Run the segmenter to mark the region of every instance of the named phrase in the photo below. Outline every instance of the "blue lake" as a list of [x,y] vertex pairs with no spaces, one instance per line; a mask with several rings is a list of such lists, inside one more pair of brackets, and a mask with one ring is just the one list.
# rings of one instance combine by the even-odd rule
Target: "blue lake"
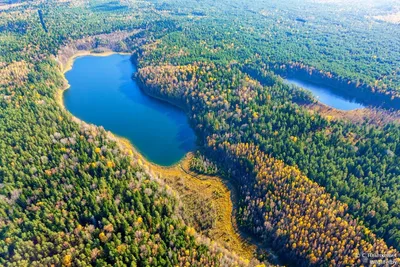
[[311,91],[315,98],[320,102],[328,106],[341,110],[351,110],[363,108],[365,107],[361,104],[356,102],[353,99],[340,95],[340,93],[336,92],[332,89],[301,80],[295,79],[285,79],[285,82],[289,83],[305,89]]
[[69,89],[64,92],[64,103],[66,108],[75,116],[86,122],[101,126],[117,135],[127,138],[137,149],[143,155],[149,160],[160,165],[167,166],[178,162],[188,152],[195,148],[196,137],[188,122],[186,115],[183,111],[169,104],[150,97],[144,94],[132,78],[133,73],[137,71],[130,60],[130,56],[115,54],[107,57],[87,56],[76,58],[72,70],[68,71],[65,75],[70,85]]

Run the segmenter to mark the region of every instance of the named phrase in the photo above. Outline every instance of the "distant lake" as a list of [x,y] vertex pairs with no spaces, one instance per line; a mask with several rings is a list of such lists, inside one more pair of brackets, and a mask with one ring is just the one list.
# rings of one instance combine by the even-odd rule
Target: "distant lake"
[[312,92],[315,98],[320,102],[328,106],[341,110],[351,110],[363,108],[365,107],[361,104],[356,102],[352,99],[341,95],[340,92],[336,92],[331,88],[329,88],[311,83],[306,81],[295,79],[285,79],[285,82],[292,84],[305,89]]
[[66,108],[75,116],[86,122],[101,126],[117,135],[127,138],[137,149],[143,155],[149,160],[160,165],[167,166],[178,162],[188,152],[195,148],[196,137],[189,125],[186,115],[183,111],[167,103],[155,99],[145,95],[131,77],[136,70],[130,60],[130,56],[114,54],[106,57],[88,56],[81,57],[76,59],[72,69],[65,75],[71,87],[64,94],[64,103]]

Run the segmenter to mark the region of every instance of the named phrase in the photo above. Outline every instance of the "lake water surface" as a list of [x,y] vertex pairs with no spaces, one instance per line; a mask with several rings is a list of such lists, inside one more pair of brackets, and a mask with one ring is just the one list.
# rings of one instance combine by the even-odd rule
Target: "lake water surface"
[[317,100],[326,105],[340,110],[352,110],[361,108],[365,107],[361,104],[356,102],[352,99],[341,95],[340,93],[333,90],[333,89],[318,85],[305,81],[297,79],[291,79],[287,78],[289,79],[285,79],[285,82],[292,84],[305,89],[312,92],[312,93]]
[[115,54],[107,57],[87,56],[76,58],[72,69],[65,75],[71,87],[64,94],[64,103],[66,108],[75,116],[86,122],[101,126],[120,136],[127,138],[146,158],[157,164],[165,166],[171,165],[177,162],[188,152],[194,149],[196,139],[194,133],[190,127],[185,112],[167,103],[155,99],[145,95],[131,77],[136,70],[130,60],[130,56]]

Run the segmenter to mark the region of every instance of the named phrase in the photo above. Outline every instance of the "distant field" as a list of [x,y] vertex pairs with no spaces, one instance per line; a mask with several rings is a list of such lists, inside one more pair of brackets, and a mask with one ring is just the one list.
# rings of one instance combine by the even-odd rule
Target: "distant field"
[[11,3],[8,1],[0,1],[0,10],[5,10],[15,7],[23,5],[23,3]]
[[384,21],[390,23],[396,24],[400,24],[400,10],[399,12],[391,14],[385,15],[374,16],[373,18],[377,20]]

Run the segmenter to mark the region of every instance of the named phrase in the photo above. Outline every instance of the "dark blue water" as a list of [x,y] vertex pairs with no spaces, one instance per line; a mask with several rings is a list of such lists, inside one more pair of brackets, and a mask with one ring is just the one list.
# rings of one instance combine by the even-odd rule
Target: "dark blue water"
[[334,92],[333,89],[321,86],[304,81],[296,79],[285,79],[286,82],[297,86],[305,89],[312,92],[315,98],[322,103],[328,106],[341,110],[352,110],[361,108],[365,107],[361,104],[356,102],[352,99],[342,96],[338,92]]
[[118,135],[129,139],[132,143],[146,158],[155,163],[164,166],[171,165],[177,162],[188,152],[195,148],[195,136],[188,123],[187,118],[183,111],[169,104],[147,96],[139,88],[135,81],[131,78],[136,69],[131,63],[129,56],[117,54],[105,57],[86,56],[76,59],[72,69],[65,75],[71,87],[64,94],[64,103],[67,109],[75,116],[86,122],[98,125]]

